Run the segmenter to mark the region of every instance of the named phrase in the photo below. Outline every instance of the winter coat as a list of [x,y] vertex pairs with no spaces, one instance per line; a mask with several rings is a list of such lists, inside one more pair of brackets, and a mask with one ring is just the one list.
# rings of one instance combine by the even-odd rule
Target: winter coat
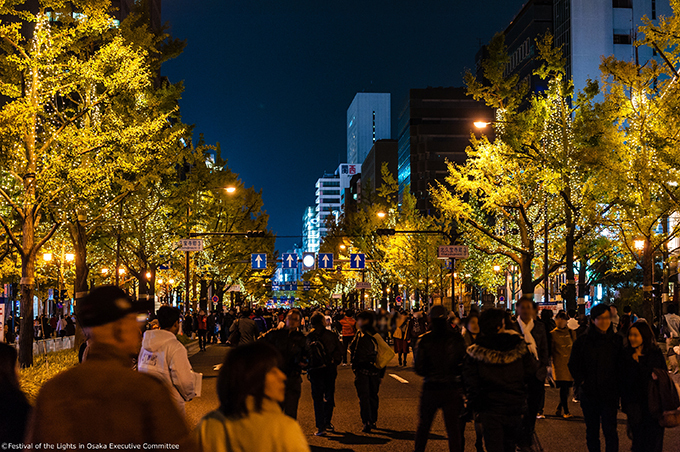
[[0,388],[0,424],[0,444],[13,443],[18,444],[23,441],[30,412],[31,407],[26,397],[20,389],[8,384],[4,387]]
[[467,349],[467,355],[463,368],[463,380],[468,396],[469,405],[474,412],[508,415],[519,415],[523,413],[526,407],[527,391],[527,381],[535,376],[538,364],[536,360],[529,351],[522,337],[513,331],[487,336],[480,335],[476,343]]
[[408,335],[407,339],[415,343],[421,335],[427,331],[427,323],[425,319],[422,315],[418,314],[418,316],[415,316],[410,319],[408,329]]
[[300,375],[302,371],[307,365],[307,341],[304,333],[298,330],[292,330],[285,327],[282,329],[275,329],[262,336],[260,340],[267,342],[276,348],[283,358],[281,370],[288,376],[293,376]]
[[259,336],[259,331],[254,321],[246,317],[242,317],[235,321],[234,321],[229,329],[230,333],[235,331],[238,327],[240,334],[240,339],[238,345],[242,345],[254,342]]
[[314,341],[319,340],[323,346],[326,353],[333,364],[335,366],[339,365],[342,361],[342,348],[337,334],[325,328],[320,329],[314,328],[306,337],[307,345]]
[[347,317],[342,318],[339,322],[341,326],[341,335],[344,337],[353,337],[356,333],[356,321],[354,318],[345,316]]
[[556,328],[551,331],[552,343],[552,349],[551,351],[553,363],[553,376],[555,381],[573,381],[573,377],[572,377],[568,367],[569,360],[571,353],[573,344],[575,340],[575,332],[568,328]]
[[174,403],[166,386],[155,377],[132,370],[132,362],[130,356],[113,346],[94,342],[91,346],[87,360],[79,365],[60,373],[45,383],[39,393],[29,423],[26,439],[27,443],[80,443],[155,444],[178,444],[181,451],[195,451],[196,446],[183,417]]
[[[264,398],[261,412],[256,412],[252,408],[247,416],[239,418],[231,417],[226,417],[218,410],[210,412],[201,420],[196,428],[198,439],[203,451],[218,452],[309,452],[309,447],[299,424],[293,419],[285,415],[277,403]],[[254,408],[254,402],[252,398],[246,402]]]
[[410,332],[409,329],[410,324],[409,319],[407,315],[398,315],[394,322],[396,327],[393,333],[393,338],[398,339],[404,339],[408,340]]
[[191,400],[196,397],[195,376],[188,358],[187,350],[177,339],[175,335],[166,330],[148,330],[144,334],[138,360],[138,370],[156,377],[166,384],[178,407],[183,414],[185,413],[185,401]]
[[629,421],[633,424],[638,424],[645,418],[650,416],[648,393],[653,369],[659,369],[667,371],[666,361],[661,350],[656,346],[645,354],[640,356],[636,362],[633,356],[633,349],[630,347],[626,347],[623,352],[622,367],[622,383],[621,390],[622,410],[626,413]]
[[376,340],[371,336],[377,332],[375,330],[371,331],[358,331],[349,347],[351,355],[352,368],[355,372],[359,372],[374,375],[380,375],[381,371],[377,369],[375,365],[377,358],[378,348]]
[[592,324],[585,334],[577,338],[573,345],[568,365],[571,374],[576,384],[580,387],[581,395],[591,400],[596,400],[609,403],[617,403],[620,395],[620,365],[623,348],[622,338],[611,329],[604,334]]
[[[536,378],[540,381],[544,381],[547,376],[547,368],[550,364],[550,351],[548,344],[547,333],[543,322],[539,320],[533,320],[534,325],[532,329],[531,334],[536,344],[538,359],[538,367],[536,373]],[[522,334],[521,327],[517,321],[515,330]]]
[[443,329],[431,330],[420,337],[415,357],[415,372],[424,378],[423,389],[441,389],[461,385],[462,365],[466,355],[465,341],[459,333],[448,325]]

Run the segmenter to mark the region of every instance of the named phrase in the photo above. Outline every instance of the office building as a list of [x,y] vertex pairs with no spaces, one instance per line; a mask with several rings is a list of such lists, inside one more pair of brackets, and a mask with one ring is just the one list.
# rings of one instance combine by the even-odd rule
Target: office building
[[480,120],[491,120],[494,114],[490,108],[466,95],[466,88],[440,88],[411,89],[408,100],[399,118],[398,161],[399,203],[403,198],[404,191],[410,186],[411,193],[415,196],[418,210],[425,215],[436,214],[431,199],[430,189],[443,181],[448,173],[447,161],[462,164],[466,159],[466,149],[470,143],[470,134],[475,131],[473,123]]
[[[506,68],[506,75],[518,74],[521,80],[530,80],[532,91],[542,91],[546,84],[532,73],[540,64],[534,42],[549,31],[554,35],[555,45],[562,46],[566,62],[566,75],[573,78],[575,90],[583,90],[588,79],[600,80],[600,65],[602,57],[612,55],[621,60],[644,63],[655,56],[654,50],[647,47],[637,47],[633,45],[644,16],[656,21],[660,15],[670,16],[672,11],[668,0],[528,0],[504,31],[510,60]],[[476,56],[477,77],[481,79],[481,63],[487,54],[483,46]]]
[[391,138],[390,93],[357,93],[347,111],[347,164],[362,164],[376,140]]
[[366,201],[371,202],[378,199],[378,191],[382,186],[384,182],[382,175],[382,167],[385,162],[389,171],[394,179],[397,180],[398,164],[398,140],[378,140],[371,149],[363,163],[360,182],[361,192]]
[[303,221],[302,246],[302,250],[306,252],[315,252],[319,249],[320,243],[317,215],[315,206],[310,206],[305,209],[302,220]]

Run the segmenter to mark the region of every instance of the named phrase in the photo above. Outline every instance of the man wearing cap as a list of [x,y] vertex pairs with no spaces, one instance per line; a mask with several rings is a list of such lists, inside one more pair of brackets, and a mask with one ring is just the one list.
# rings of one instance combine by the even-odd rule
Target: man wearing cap
[[133,302],[124,291],[114,285],[94,288],[84,299],[78,301],[76,308],[79,322],[91,341],[87,361],[58,375],[45,383],[38,395],[27,431],[26,443],[77,444],[75,448],[85,448],[89,444],[101,444],[136,445],[142,448],[160,447],[183,450],[197,450],[187,426],[165,385],[155,377],[132,370],[132,359],[139,353],[141,337],[139,314],[141,306]]

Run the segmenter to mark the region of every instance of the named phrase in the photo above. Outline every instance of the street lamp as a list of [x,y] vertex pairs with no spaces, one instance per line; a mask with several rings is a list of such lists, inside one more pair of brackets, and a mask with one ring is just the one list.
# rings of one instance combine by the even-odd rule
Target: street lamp
[[490,122],[482,121],[475,121],[474,124],[475,127],[479,129],[483,129],[487,127],[490,123],[491,124]]
[[342,250],[345,250],[346,249],[346,245],[342,244],[341,244],[339,248]]
[[151,279],[152,277],[152,273],[150,272],[146,272],[146,275],[145,275],[147,279]]
[[383,218],[385,218],[386,214],[386,213],[381,211],[377,213],[377,216],[382,219]]
[[639,251],[640,251],[644,250],[645,245],[645,241],[643,240],[635,240],[634,243],[634,247]]
[[228,186],[230,187],[226,187],[225,189],[227,193],[232,194],[236,192],[236,187],[232,186]]
[[123,268],[119,268],[118,271],[119,275],[124,275],[125,273],[125,269]]
[[501,268],[499,265],[494,265],[493,269],[496,273],[500,272]]
[[109,269],[107,268],[102,268],[101,273],[104,275],[108,275]]
[[52,257],[52,253],[44,253],[43,256],[43,260],[47,262],[51,261],[53,256]]
[[67,262],[71,262],[75,259],[75,255],[71,253],[66,253],[64,257]]

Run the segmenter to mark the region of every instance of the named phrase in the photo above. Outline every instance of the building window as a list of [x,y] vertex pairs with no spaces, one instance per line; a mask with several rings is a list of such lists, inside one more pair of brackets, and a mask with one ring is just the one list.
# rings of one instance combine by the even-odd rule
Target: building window
[[376,114],[374,110],[372,113],[372,125],[373,141],[375,144],[376,138]]
[[656,0],[651,0],[652,14],[651,12],[652,18],[652,20],[656,20],[657,19],[656,14]]
[[613,0],[613,7],[616,8],[632,8],[632,0]]
[[615,34],[614,37],[613,43],[616,44],[625,44],[629,45],[633,42],[632,41],[630,34]]

